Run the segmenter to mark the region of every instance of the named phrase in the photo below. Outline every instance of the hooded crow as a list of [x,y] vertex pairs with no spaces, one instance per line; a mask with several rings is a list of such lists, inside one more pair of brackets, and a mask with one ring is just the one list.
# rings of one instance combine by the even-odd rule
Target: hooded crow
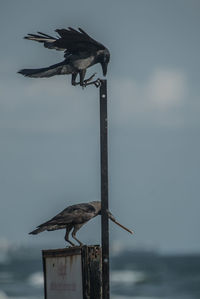
[[[110,59],[110,55],[109,51],[106,47],[89,36],[85,31],[80,28],[76,30],[70,27],[67,29],[59,29],[55,30],[59,36],[55,37],[39,32],[36,34],[29,34],[23,38],[36,41],[44,44],[44,47],[61,51],[64,51],[64,61],[50,66],[45,68],[35,69],[23,69],[18,72],[23,75],[34,78],[44,78],[51,77],[57,75],[72,74],[71,84],[74,86],[79,85],[83,87],[90,84],[94,84],[98,87],[100,82],[97,80],[90,82],[93,78],[96,75],[94,74],[89,78],[85,80],[85,77],[87,68],[95,64],[100,63],[102,67],[103,75],[106,76],[107,72],[107,67]],[[80,82],[76,82],[76,78],[79,73],[80,78]]]
[[[68,207],[54,217],[48,221],[38,226],[36,229],[29,233],[34,235],[40,233],[44,231],[52,231],[62,229],[66,229],[65,240],[73,246],[76,245],[69,240],[69,233],[73,228],[72,235],[73,239],[75,239],[81,247],[82,243],[76,238],[77,231],[86,223],[91,219],[97,216],[97,215],[101,215],[101,201],[91,201],[93,202],[77,204]],[[108,218],[121,227],[125,230],[132,234],[133,232],[118,222],[111,213],[107,210]]]

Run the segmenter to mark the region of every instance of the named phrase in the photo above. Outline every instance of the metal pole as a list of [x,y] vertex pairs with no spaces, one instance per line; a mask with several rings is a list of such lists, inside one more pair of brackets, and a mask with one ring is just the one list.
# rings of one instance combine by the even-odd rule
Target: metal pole
[[101,215],[102,213],[101,222],[101,229],[102,251],[102,299],[110,299],[109,288],[109,227],[107,209],[108,211],[108,144],[107,139],[108,141],[107,126],[107,80],[100,80],[100,138],[100,144],[101,152],[100,150],[101,162]]

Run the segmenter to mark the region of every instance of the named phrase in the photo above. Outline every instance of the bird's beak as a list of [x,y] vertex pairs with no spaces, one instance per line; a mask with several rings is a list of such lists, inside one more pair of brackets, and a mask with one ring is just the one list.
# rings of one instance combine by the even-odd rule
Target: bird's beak
[[113,215],[109,212],[108,211],[108,216],[110,220],[111,220],[116,224],[125,230],[132,234],[135,233],[133,231],[127,228],[118,222],[116,220]]
[[107,68],[108,64],[106,63],[101,63],[103,74],[103,76],[106,76],[107,72]]

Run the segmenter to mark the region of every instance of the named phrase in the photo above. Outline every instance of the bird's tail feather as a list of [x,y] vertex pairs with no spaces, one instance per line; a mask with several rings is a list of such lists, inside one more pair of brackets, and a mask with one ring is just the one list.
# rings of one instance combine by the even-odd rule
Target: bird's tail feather
[[42,232],[46,230],[47,227],[43,226],[45,227],[39,227],[36,229],[30,232],[29,234],[33,234],[34,235]]
[[67,74],[71,72],[70,71],[69,66],[68,66],[62,62],[45,68],[33,69],[23,69],[18,72],[19,73],[25,76],[35,78],[46,78],[51,77],[55,75]]
[[60,225],[54,224],[50,224],[44,225],[46,224],[41,224],[39,227],[29,233],[29,234],[33,234],[34,235],[42,232],[46,230],[48,231],[52,231],[66,228],[66,223],[65,225],[59,224]]
[[57,71],[53,69],[45,68],[42,68],[38,69],[23,69],[18,72],[19,73],[27,77],[36,78],[45,78],[50,77],[57,74]]

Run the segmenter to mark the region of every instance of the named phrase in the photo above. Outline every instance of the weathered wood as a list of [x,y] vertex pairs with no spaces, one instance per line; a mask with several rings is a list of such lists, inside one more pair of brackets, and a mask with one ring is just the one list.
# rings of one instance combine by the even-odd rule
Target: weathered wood
[[[74,291],[78,291],[78,298],[85,299],[102,299],[101,294],[101,278],[102,280],[101,271],[101,250],[99,245],[90,246],[74,247],[60,249],[46,250],[42,251],[43,258],[44,280],[44,287],[45,299],[53,298],[55,297],[56,299],[63,298],[64,294],[68,299],[68,296],[75,296]],[[78,258],[80,271],[74,273],[73,267],[77,262]],[[73,280],[70,283],[69,279],[73,274],[74,276]],[[77,281],[77,276],[79,278]]]
[[102,276],[101,257],[101,249],[99,246],[95,246],[93,247],[88,247],[89,267],[90,287],[90,298],[101,299],[102,299]]

